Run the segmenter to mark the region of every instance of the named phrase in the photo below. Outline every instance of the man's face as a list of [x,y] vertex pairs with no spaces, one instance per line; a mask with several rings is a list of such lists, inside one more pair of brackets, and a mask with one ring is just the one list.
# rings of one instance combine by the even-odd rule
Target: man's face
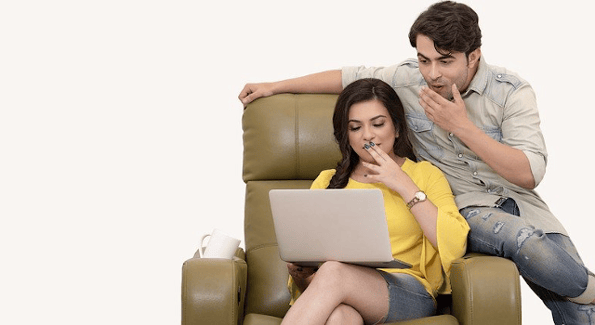
[[448,100],[452,100],[452,85],[455,84],[461,93],[468,87],[475,73],[478,60],[479,49],[471,53],[468,60],[466,54],[461,52],[441,53],[435,49],[433,40],[422,34],[417,36],[417,47],[419,68],[422,75],[430,88],[437,93]]

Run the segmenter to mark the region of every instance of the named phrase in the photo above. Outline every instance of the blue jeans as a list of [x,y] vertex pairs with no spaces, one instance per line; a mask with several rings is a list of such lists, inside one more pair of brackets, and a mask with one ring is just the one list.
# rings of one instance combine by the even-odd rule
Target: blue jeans
[[515,263],[521,275],[532,289],[552,312],[553,319],[556,324],[584,324],[595,325],[595,305],[581,305],[569,301],[564,297],[576,297],[582,294],[587,286],[589,272],[584,265],[571,241],[567,236],[555,233],[545,233],[529,224],[519,216],[519,210],[514,200],[508,199],[500,208],[472,207],[461,209],[461,213],[467,221],[471,229],[468,238],[468,251],[498,256],[510,259]]
[[388,273],[379,269],[378,271],[386,281],[389,293],[389,310],[386,316],[375,324],[391,323],[400,321],[432,316],[436,311],[436,304],[434,298],[428,293],[423,285],[414,277],[408,274],[398,273]]

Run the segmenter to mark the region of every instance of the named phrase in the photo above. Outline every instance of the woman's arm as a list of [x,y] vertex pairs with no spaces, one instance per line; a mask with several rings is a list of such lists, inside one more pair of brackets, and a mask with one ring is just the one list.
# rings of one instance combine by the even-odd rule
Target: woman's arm
[[[365,177],[374,182],[381,182],[391,189],[399,193],[406,203],[410,202],[414,197],[416,193],[420,191],[419,187],[415,183],[401,168],[398,164],[377,146],[371,146],[368,151],[377,163],[377,165],[364,162],[362,164],[372,172]],[[434,247],[438,247],[437,236],[437,227],[438,207],[429,199],[415,204],[410,210],[416,219],[422,230],[426,238],[431,242]]]

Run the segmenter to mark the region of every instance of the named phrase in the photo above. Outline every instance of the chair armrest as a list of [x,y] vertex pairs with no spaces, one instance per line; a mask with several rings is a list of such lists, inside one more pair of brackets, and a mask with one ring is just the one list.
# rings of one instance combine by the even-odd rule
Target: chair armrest
[[478,254],[471,254],[453,262],[451,270],[451,276],[453,307],[452,313],[459,321],[463,325],[479,324],[484,325],[499,324],[521,324],[521,298],[519,274],[515,264],[511,261],[503,258]]
[[243,317],[244,301],[247,279],[247,263],[242,259],[244,254],[242,250],[232,259],[191,258],[184,263],[182,269],[182,325],[210,325],[214,324],[231,325],[238,325],[238,317]]

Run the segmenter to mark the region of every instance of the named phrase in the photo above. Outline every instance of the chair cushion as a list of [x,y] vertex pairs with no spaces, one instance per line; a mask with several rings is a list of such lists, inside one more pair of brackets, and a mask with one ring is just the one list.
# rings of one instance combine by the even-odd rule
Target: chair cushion
[[243,177],[245,182],[257,180],[315,179],[322,170],[334,168],[341,157],[333,134],[332,117],[337,95],[302,95],[282,94],[254,101],[245,111],[243,115],[244,160],[243,169]]
[[[455,317],[448,315],[440,315],[442,316],[437,316],[413,320],[394,323],[388,323],[385,325],[459,325]],[[244,325],[278,325],[282,323],[282,318],[280,318],[269,316],[257,314],[248,314],[244,320]]]
[[282,320],[282,318],[274,317],[265,315],[257,314],[248,314],[245,318],[243,324],[244,325],[277,325],[281,324]]
[[455,317],[451,315],[442,315],[438,316],[430,317],[418,319],[406,321],[393,323],[386,323],[386,325],[437,325],[435,324],[442,325],[458,325],[459,323]]
[[289,307],[290,296],[287,287],[288,274],[286,263],[280,259],[277,244],[271,213],[268,194],[271,189],[288,188],[310,188],[311,180],[288,180],[286,181],[251,181],[247,183],[246,190],[245,217],[244,225],[245,231],[246,259],[248,267],[248,281],[246,303],[246,313],[262,314],[281,317],[285,314]]

